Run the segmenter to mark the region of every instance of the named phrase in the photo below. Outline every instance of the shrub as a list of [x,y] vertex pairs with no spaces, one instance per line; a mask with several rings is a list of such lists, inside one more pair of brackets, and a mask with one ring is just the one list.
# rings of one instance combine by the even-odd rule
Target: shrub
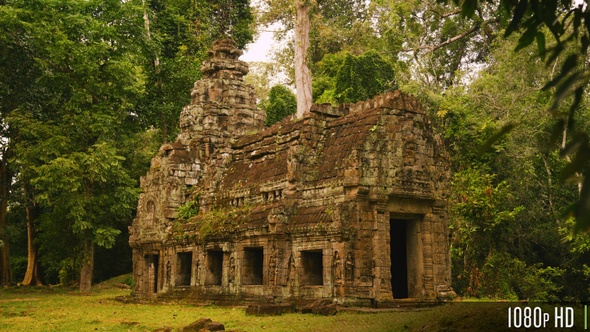
[[268,99],[260,103],[260,105],[265,111],[267,116],[266,125],[270,126],[275,123],[296,112],[297,104],[295,95],[287,88],[281,85],[275,85],[270,90]]

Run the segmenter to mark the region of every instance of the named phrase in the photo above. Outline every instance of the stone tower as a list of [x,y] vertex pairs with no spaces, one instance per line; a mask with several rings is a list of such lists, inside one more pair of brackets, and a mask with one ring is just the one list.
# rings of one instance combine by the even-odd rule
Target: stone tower
[[223,172],[223,167],[228,161],[232,138],[243,136],[246,132],[254,132],[263,128],[266,120],[266,112],[257,108],[254,87],[243,82],[243,76],[248,73],[248,64],[238,59],[242,52],[231,39],[217,40],[209,53],[209,59],[204,62],[201,68],[204,77],[196,82],[191,92],[191,103],[183,108],[180,117],[180,125],[181,131],[174,143],[164,144],[151,162],[150,170],[140,181],[142,190],[135,222],[131,229],[130,242],[149,243],[164,241],[165,230],[170,227],[177,215],[178,209],[190,195],[193,186],[200,186],[214,192],[216,185],[215,177],[203,177],[204,174]]
[[195,143],[203,144],[202,149],[208,148],[210,152],[228,147],[230,137],[236,137],[264,128],[266,117],[265,112],[256,107],[256,98],[253,87],[244,83],[242,77],[248,73],[248,64],[238,59],[243,53],[230,38],[215,42],[209,54],[210,59],[204,62],[201,68],[204,78],[196,82],[191,93],[191,104],[183,109],[180,118],[180,124],[181,132],[177,139],[178,143],[188,146]]

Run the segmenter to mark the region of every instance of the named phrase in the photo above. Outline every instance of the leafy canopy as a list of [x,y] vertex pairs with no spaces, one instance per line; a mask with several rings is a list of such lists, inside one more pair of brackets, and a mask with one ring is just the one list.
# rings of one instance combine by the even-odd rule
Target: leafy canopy
[[[587,1],[580,3],[574,0],[503,0],[499,1],[485,0],[464,1],[452,0],[452,2],[461,7],[461,14],[465,17],[475,17],[482,7],[487,6],[494,8],[493,13],[497,18],[508,23],[504,35],[509,36],[522,32],[515,48],[517,52],[536,42],[539,57],[544,60],[547,66],[559,65],[560,71],[544,85],[542,89],[553,93],[553,103],[548,109],[557,121],[553,128],[554,138],[547,148],[559,149],[562,156],[571,160],[564,172],[565,177],[581,183],[580,197],[572,206],[571,211],[577,220],[575,228],[579,231],[590,231],[590,176],[580,176],[588,173],[590,161],[590,135],[575,126],[576,118],[579,114],[590,79],[590,71],[585,64],[589,54],[590,40],[590,8]],[[559,144],[559,133],[566,127],[574,133],[566,146]],[[570,107],[566,110],[559,106],[567,102]],[[547,34],[553,38],[553,43],[547,42]],[[448,4],[449,0],[440,0]],[[575,52],[569,53],[572,48]],[[562,57],[566,60],[561,62]]]
[[275,123],[296,112],[296,97],[289,89],[282,85],[275,85],[270,90],[268,98],[261,103],[261,107],[265,110],[267,116],[266,125],[270,126]]
[[356,56],[346,52],[334,54],[326,55],[323,60],[316,65],[317,69],[316,78],[314,82],[314,97],[317,103],[331,103],[333,104],[355,102],[372,98],[378,94],[396,88],[395,77],[392,65],[373,49],[361,55]]

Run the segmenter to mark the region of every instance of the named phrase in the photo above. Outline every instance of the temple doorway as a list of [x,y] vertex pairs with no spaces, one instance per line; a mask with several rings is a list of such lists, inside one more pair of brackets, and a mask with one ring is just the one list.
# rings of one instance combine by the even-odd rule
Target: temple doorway
[[421,297],[423,285],[423,265],[420,226],[420,218],[414,219],[390,219],[390,234],[391,282],[393,297],[394,299],[413,298]]

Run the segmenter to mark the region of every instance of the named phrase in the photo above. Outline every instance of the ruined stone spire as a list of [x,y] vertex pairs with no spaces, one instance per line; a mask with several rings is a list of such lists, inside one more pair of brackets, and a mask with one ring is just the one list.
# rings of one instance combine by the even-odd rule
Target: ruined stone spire
[[237,48],[236,43],[230,39],[224,39],[214,42],[209,53],[210,58],[202,63],[201,70],[205,77],[196,82],[191,93],[191,104],[186,106],[181,113],[180,122],[181,132],[178,138],[179,143],[187,145],[192,141],[206,142],[217,149],[228,146],[230,139],[264,128],[266,117],[265,112],[257,107],[254,89],[251,85],[244,83],[243,78],[248,72],[248,67],[247,63],[238,59],[243,52]]
[[218,40],[213,44],[212,48],[209,52],[210,59],[206,60],[201,67],[201,72],[207,77],[212,79],[219,78],[242,80],[242,77],[248,73],[248,64],[238,59],[243,53],[243,51],[238,49],[235,43],[232,39],[224,39],[222,40]]

